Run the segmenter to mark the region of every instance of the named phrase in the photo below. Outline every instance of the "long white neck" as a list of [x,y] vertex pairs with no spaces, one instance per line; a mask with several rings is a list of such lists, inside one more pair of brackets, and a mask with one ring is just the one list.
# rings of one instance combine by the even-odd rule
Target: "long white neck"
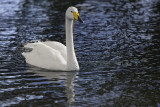
[[79,67],[75,53],[73,39],[73,20],[71,20],[67,18],[65,18],[65,28],[66,32],[65,30],[66,34],[66,40],[67,54],[67,70],[70,70],[68,71],[73,70],[79,70]]

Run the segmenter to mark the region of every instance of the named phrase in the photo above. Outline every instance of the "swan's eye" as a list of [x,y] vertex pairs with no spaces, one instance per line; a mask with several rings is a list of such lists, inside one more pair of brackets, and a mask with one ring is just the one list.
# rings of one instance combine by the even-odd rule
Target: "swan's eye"
[[70,12],[73,13],[73,11]]

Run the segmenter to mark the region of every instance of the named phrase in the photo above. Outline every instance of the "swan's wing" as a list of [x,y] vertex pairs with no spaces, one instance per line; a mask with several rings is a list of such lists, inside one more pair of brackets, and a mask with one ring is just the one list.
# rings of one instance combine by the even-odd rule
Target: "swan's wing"
[[26,59],[26,62],[32,65],[34,65],[40,67],[49,69],[53,69],[58,70],[60,67],[62,70],[62,66],[65,70],[66,62],[66,61],[59,51],[56,50],[47,45],[43,44],[45,43],[37,42],[39,43],[30,43],[26,45],[25,46],[25,47],[30,48],[32,48],[32,51],[31,52],[23,53],[22,53]]
[[48,46],[60,52],[62,56],[63,56],[66,61],[67,59],[67,57],[66,46],[59,42],[53,41],[47,41],[45,42],[41,42]]

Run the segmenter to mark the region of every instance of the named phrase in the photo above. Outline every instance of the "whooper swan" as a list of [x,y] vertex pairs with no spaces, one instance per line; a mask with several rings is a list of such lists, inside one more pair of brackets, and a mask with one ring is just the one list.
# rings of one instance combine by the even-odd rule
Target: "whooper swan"
[[66,12],[65,17],[65,23],[66,41],[66,46],[61,43],[55,41],[51,41],[41,42],[39,41],[35,43],[29,43],[24,46],[24,47],[28,48],[32,48],[32,51],[30,52],[23,52],[22,54],[25,58],[27,63],[28,63],[35,66],[47,69],[54,70],[67,71],[71,71],[75,70],[77,71],[79,70],[79,66],[75,53],[74,49],[73,36],[73,20],[77,20],[81,22],[83,22],[80,17],[78,12],[77,8],[73,7],[69,7]]

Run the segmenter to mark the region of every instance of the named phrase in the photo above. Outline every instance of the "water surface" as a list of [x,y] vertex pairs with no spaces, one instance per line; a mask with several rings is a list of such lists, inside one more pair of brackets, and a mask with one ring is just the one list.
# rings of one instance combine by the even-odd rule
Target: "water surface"
[[[103,1],[89,0],[68,1],[60,0],[18,0],[14,1],[8,0],[0,1],[0,80],[0,107],[10,106],[17,107],[17,106],[44,107],[66,107],[70,106],[77,107],[107,107],[111,106],[118,107],[122,106],[129,107],[151,106],[156,107],[160,106],[160,49],[160,22],[160,2],[157,0],[122,0],[118,1],[114,0]],[[75,22],[74,29],[75,48],[78,60],[81,70],[78,72],[63,72],[51,71],[34,67],[26,64],[24,57],[21,55],[22,51],[22,47],[24,44],[34,40],[40,40],[45,41],[47,40],[58,41],[65,44],[64,19],[65,10],[71,5],[77,7],[81,16],[86,23],[82,24]]]

